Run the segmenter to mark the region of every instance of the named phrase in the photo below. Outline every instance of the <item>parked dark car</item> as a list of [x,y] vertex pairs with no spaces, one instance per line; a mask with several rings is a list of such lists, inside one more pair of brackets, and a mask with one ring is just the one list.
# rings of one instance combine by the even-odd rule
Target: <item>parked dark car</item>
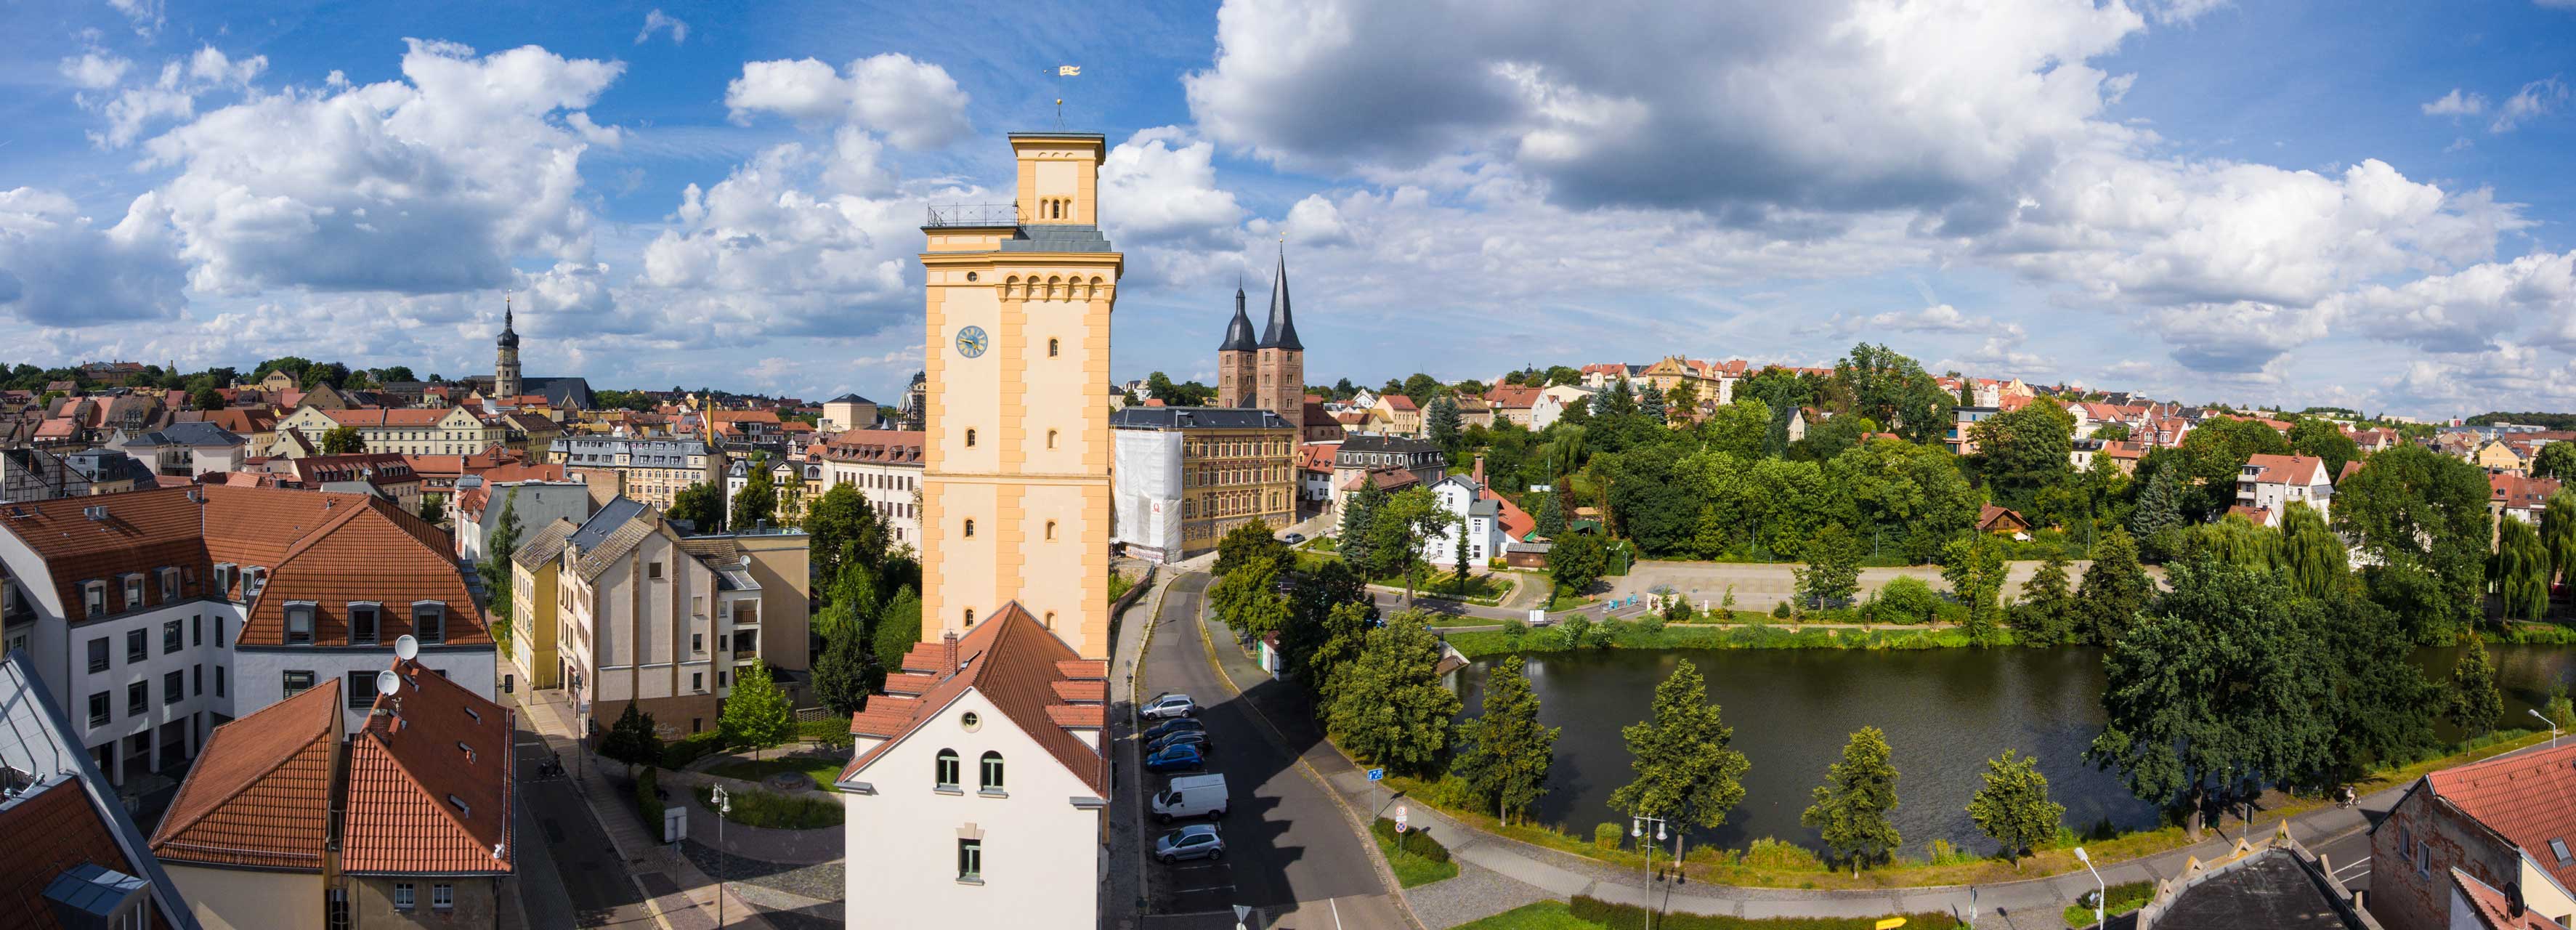
[[1142,732],[1139,736],[1140,740],[1149,744],[1173,733],[1184,732],[1205,732],[1205,723],[1193,718],[1175,718],[1160,723]]
[[1197,747],[1202,756],[1213,754],[1213,745],[1207,733],[1203,731],[1186,731],[1168,734],[1148,745],[1146,752],[1151,755],[1174,746],[1189,745]]
[[1147,755],[1142,763],[1148,772],[1194,771],[1204,769],[1204,755],[1197,745],[1175,745]]

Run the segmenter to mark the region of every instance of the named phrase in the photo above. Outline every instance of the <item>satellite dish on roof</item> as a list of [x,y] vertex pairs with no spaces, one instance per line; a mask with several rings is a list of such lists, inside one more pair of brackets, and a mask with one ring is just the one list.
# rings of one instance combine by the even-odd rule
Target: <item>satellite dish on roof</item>
[[398,690],[400,683],[399,674],[389,669],[378,671],[375,680],[377,693],[381,695],[394,693]]
[[395,651],[398,658],[408,661],[416,658],[418,654],[418,641],[412,636],[407,634],[398,637],[395,644]]

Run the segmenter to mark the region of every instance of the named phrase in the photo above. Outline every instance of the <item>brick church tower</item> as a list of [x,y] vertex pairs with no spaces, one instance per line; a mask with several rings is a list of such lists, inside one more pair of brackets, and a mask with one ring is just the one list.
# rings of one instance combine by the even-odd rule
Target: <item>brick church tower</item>
[[1257,341],[1246,312],[1245,295],[1239,285],[1235,300],[1235,312],[1219,350],[1217,406],[1268,409],[1277,413],[1302,431],[1304,410],[1303,349],[1294,328],[1283,251],[1277,271],[1267,320]]

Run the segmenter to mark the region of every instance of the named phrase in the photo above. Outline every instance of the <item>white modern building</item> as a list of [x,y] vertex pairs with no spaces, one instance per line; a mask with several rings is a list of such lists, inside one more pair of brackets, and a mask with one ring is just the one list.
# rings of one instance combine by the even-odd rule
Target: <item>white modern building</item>
[[2276,525],[2289,502],[2303,502],[2316,511],[2319,517],[2328,517],[2333,488],[2324,460],[2315,456],[2255,454],[2242,466],[2237,486],[2236,505],[2262,512],[2269,517],[2254,522]]
[[869,503],[898,545],[920,547],[920,482],[926,433],[918,430],[853,429],[838,434],[822,446],[825,487],[848,484],[858,491]]

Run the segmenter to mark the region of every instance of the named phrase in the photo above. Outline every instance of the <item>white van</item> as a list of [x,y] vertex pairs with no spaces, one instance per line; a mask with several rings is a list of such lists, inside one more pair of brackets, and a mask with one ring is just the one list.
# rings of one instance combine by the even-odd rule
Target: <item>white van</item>
[[1204,816],[1221,818],[1226,814],[1229,794],[1222,774],[1199,774],[1174,777],[1169,782],[1166,790],[1150,799],[1150,807],[1160,822],[1168,823],[1176,819]]

